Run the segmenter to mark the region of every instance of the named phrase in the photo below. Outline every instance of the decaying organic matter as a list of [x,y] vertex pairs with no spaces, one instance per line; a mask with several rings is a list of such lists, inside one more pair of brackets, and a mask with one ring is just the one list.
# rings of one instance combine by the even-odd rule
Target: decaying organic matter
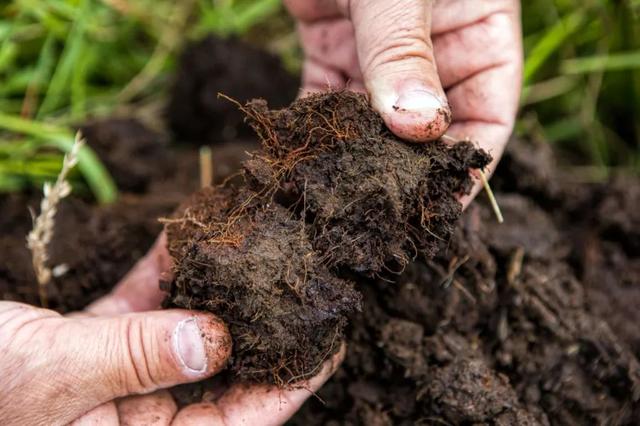
[[203,190],[186,203],[175,217],[166,221],[170,253],[175,260],[174,279],[163,287],[170,292],[166,305],[213,311],[228,324],[234,341],[234,356],[229,368],[237,379],[286,385],[315,374],[325,360],[338,349],[348,314],[358,309],[360,297],[353,284],[377,277],[387,279],[402,271],[414,257],[433,257],[440,243],[449,239],[462,209],[456,195],[469,192],[473,183],[468,170],[486,166],[491,157],[466,141],[450,146],[441,141],[420,145],[404,143],[390,133],[362,95],[349,92],[337,92],[300,99],[286,109],[270,111],[264,101],[252,101],[242,108],[262,141],[263,148],[244,164],[245,184],[238,188],[227,186]]
[[[465,213],[448,247],[432,260],[413,262],[395,283],[378,280],[362,287],[364,310],[353,317],[345,333],[348,342],[346,359],[335,375],[294,418],[291,424],[443,425],[464,424],[503,425],[572,425],[603,424],[636,425],[640,417],[640,371],[637,328],[638,256],[632,248],[638,214],[626,207],[637,198],[638,178],[593,185],[568,183],[557,171],[547,147],[514,140],[492,181],[499,189],[498,199],[506,220],[499,226],[480,196]],[[622,235],[619,230],[626,229],[631,235]]]

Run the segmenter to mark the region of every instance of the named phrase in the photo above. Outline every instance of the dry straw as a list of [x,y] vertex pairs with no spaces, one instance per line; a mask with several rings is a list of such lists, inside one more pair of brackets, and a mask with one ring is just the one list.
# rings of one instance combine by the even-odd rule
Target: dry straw
[[[483,188],[487,194],[492,208],[496,217],[498,222],[502,224],[504,220],[500,207],[490,186],[486,174],[482,170],[478,169],[477,172],[482,184]],[[442,136],[442,140],[452,143],[457,143],[459,140],[446,134]],[[470,141],[468,138],[465,140]]]
[[85,142],[78,131],[70,151],[64,157],[62,168],[53,186],[50,182],[45,183],[43,188],[44,196],[40,205],[40,214],[33,218],[33,228],[27,237],[27,246],[32,252],[32,262],[38,283],[41,307],[48,307],[47,288],[52,276],[52,271],[47,265],[48,257],[47,247],[53,236],[57,208],[60,201],[71,193],[71,186],[67,179],[68,174],[78,162],[78,154]]

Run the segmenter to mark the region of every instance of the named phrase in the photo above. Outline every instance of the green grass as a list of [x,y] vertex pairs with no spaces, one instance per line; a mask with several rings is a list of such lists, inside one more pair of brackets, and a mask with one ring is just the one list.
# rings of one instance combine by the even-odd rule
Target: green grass
[[[65,152],[73,140],[73,126],[91,117],[106,116],[120,109],[140,108],[158,101],[166,89],[168,78],[181,48],[186,40],[211,32],[226,36],[242,34],[283,11],[279,0],[135,0],[12,0],[0,4],[0,191],[14,191],[41,184],[43,180],[53,178],[61,164],[62,155],[51,155],[51,147]],[[82,150],[79,167],[82,176],[74,176],[76,185],[86,184],[99,202],[112,202],[117,196],[117,190],[108,172],[93,152],[88,148]]]
[[639,17],[640,1],[593,0],[589,1],[559,0],[535,0],[522,3],[523,7],[526,61],[521,116],[517,130],[524,136],[535,134],[554,145],[571,164],[588,165],[599,169],[599,174],[606,176],[611,169],[621,167],[640,171],[640,22]]

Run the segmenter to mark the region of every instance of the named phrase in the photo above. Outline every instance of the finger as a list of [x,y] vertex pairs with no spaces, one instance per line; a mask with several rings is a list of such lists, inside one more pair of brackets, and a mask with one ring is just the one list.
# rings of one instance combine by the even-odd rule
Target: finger
[[317,92],[321,92],[329,90],[338,90],[342,89],[346,86],[347,82],[343,75],[336,69],[332,66],[312,59],[306,59],[303,66],[302,77],[302,91],[301,95],[305,96],[311,93]]
[[228,425],[257,424],[266,425],[280,425],[286,422],[302,405],[313,393],[317,392],[320,388],[332,375],[337,370],[345,355],[345,346],[343,345],[340,351],[324,364],[320,373],[316,376],[292,390],[286,390],[264,385],[233,385],[216,404],[224,414],[224,419]]
[[90,411],[86,414],[72,422],[69,426],[118,426],[120,425],[118,413],[114,402],[108,402],[97,407]]
[[336,0],[284,0],[285,5],[291,14],[296,18],[304,22],[316,21],[334,18],[343,14],[343,10],[337,4]]
[[[442,83],[445,89],[449,88],[463,81],[489,69],[499,67],[515,60],[522,55],[520,48],[517,18],[514,13],[495,13],[485,17],[482,21],[473,25],[460,28],[437,36],[433,36],[434,50]],[[488,45],[491,49],[490,54],[485,54]],[[455,108],[450,98],[455,120]]]
[[434,2],[432,13],[432,34],[433,36],[456,30],[466,26],[470,26],[483,20],[488,16],[499,13],[512,13],[519,8],[519,2],[516,0],[494,0],[488,1],[466,0],[440,0]]
[[177,411],[177,406],[171,394],[166,390],[162,390],[148,395],[132,396],[118,400],[117,405],[117,412],[119,416],[121,426],[165,426],[170,425]]
[[[492,156],[492,161],[485,171],[486,176],[490,177],[502,155],[513,129],[519,97],[520,68],[517,62],[487,70],[468,79],[457,85],[449,91],[449,98],[454,107],[455,119],[447,134],[458,139],[468,139],[475,142]],[[482,189],[482,184],[479,179],[475,178],[476,182],[470,194],[463,196],[460,200],[465,208]]]
[[431,22],[432,0],[350,0],[349,5],[349,13],[355,29],[358,56],[366,87],[370,95],[373,107],[380,113],[390,130],[403,139],[414,141],[424,141],[436,139],[442,135],[449,126],[451,115],[444,91],[440,81],[431,39]]
[[348,87],[352,90],[354,83],[363,87],[363,80],[356,52],[354,31],[352,23],[347,18],[337,18],[333,19],[299,24],[298,31],[305,56],[305,64],[303,70],[303,87],[307,90],[311,87],[319,87],[326,91],[328,89],[338,90]]
[[[33,387],[38,392],[32,396],[45,405],[43,415],[70,421],[100,404],[127,395],[148,393],[177,384],[197,381],[217,373],[224,367],[231,352],[231,339],[224,324],[211,314],[174,310],[125,315],[109,318],[68,319],[58,316],[47,316],[45,311],[24,307],[20,310],[7,311],[9,315],[19,316],[4,322],[0,331],[0,368],[3,375],[14,388],[26,392]],[[9,393],[9,397],[17,397],[21,392]]]
[[138,312],[157,309],[161,303],[166,294],[159,289],[159,282],[162,276],[170,271],[172,262],[166,247],[166,235],[163,231],[145,257],[139,261],[110,294],[89,305],[86,309],[89,313],[102,316],[115,315],[131,312]]
[[[171,425],[176,426],[233,426],[234,424],[227,421],[224,416],[223,412],[213,403],[199,403],[190,405],[182,409],[176,416]],[[264,419],[260,419],[263,420],[254,424],[263,424]]]

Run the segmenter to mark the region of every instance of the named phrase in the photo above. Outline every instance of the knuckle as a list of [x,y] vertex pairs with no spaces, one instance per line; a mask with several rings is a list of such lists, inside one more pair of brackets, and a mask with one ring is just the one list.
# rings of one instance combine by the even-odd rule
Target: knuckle
[[410,30],[401,30],[389,35],[378,43],[374,43],[372,48],[364,62],[365,69],[373,69],[382,67],[391,64],[396,64],[400,62],[418,59],[426,61],[432,64],[435,63],[431,42],[418,32]]
[[145,320],[142,318],[124,318],[118,332],[118,336],[120,348],[117,352],[121,358],[117,363],[123,368],[116,368],[116,385],[118,389],[122,389],[127,393],[136,393],[152,391],[161,387],[161,381],[158,372],[150,367],[156,364],[153,361],[157,355],[157,347],[154,345],[153,334],[145,330]]
[[30,341],[46,320],[53,318],[60,318],[60,315],[52,311],[34,308],[26,305],[10,303],[0,309],[0,345],[3,347],[16,347],[21,346],[21,342]]

